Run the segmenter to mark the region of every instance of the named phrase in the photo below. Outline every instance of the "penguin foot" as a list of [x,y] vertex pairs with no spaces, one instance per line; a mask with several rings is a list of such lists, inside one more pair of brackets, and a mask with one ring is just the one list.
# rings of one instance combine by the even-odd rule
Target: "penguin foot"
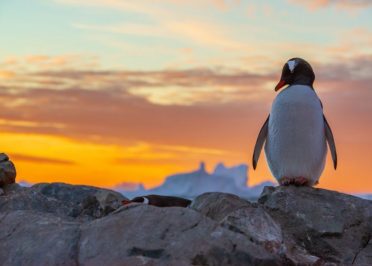
[[297,186],[307,186],[308,184],[308,179],[307,179],[304,177],[295,177],[297,178],[293,178],[293,184]]
[[284,177],[283,177],[279,180],[279,184],[283,186],[287,186],[292,184],[293,180],[292,178]]
[[279,180],[279,184],[283,186],[295,185],[296,186],[308,186],[309,184],[308,179],[307,179],[304,177],[299,177],[291,178],[287,177],[283,177]]

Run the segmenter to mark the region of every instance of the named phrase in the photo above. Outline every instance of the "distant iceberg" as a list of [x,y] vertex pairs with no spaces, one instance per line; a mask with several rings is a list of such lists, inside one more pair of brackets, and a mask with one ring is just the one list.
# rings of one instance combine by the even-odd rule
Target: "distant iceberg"
[[358,194],[354,195],[364,199],[371,200],[372,200],[372,194]]
[[205,166],[204,162],[201,162],[198,170],[187,173],[173,174],[175,175],[168,176],[163,184],[155,188],[146,190],[142,184],[130,184],[124,183],[113,188],[130,198],[146,194],[155,194],[171,196],[177,196],[191,199],[206,192],[220,192],[231,193],[247,199],[257,199],[261,192],[264,186],[271,186],[276,185],[272,182],[268,181],[252,187],[247,187],[248,175],[248,167],[246,164],[242,164],[231,167],[227,167],[222,163],[217,164],[213,172],[209,173],[205,170]]

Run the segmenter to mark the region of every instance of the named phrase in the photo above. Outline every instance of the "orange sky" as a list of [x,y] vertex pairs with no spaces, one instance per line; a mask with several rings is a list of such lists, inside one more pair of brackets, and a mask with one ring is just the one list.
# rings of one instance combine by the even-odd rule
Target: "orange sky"
[[[189,106],[181,105],[158,105],[120,90],[87,91],[78,89],[63,90],[45,89],[25,90],[14,93],[4,88],[0,97],[4,103],[0,125],[2,129],[0,143],[2,150],[10,154],[18,169],[18,180],[25,180],[29,182],[46,182],[59,181],[110,187],[123,182],[142,182],[148,187],[160,184],[165,176],[172,173],[194,169],[200,160],[205,160],[211,169],[216,162],[223,161],[230,165],[238,163],[250,163],[253,146],[259,130],[269,111],[271,102],[276,95],[271,86],[252,88],[245,84],[257,84],[259,79],[270,84],[271,76],[254,77],[247,73],[227,74],[210,72],[206,74],[181,72],[173,73],[147,73],[138,74],[120,72],[104,73],[85,73],[75,72],[72,78],[70,73],[59,72],[57,77],[52,73],[42,73],[43,78],[59,82],[73,83],[91,79],[101,82],[109,77],[114,80],[115,76],[124,77],[132,82],[140,82],[132,76],[140,76],[140,80],[147,79],[161,83],[165,78],[168,82],[205,83],[215,86],[222,83],[228,86],[235,85],[237,96],[230,96],[231,92],[225,92],[233,99],[224,103],[224,94],[216,95],[212,90],[207,102],[197,103]],[[316,83],[315,88],[328,87],[318,92],[324,104],[324,109],[335,135],[339,156],[339,168],[334,172],[328,157],[328,164],[320,183],[320,187],[352,192],[367,192],[372,188],[372,179],[367,177],[370,170],[372,140],[368,137],[372,132],[370,120],[371,108],[371,91],[368,83],[350,92],[356,81],[340,80],[329,82],[325,79]],[[255,172],[250,169],[250,184],[254,184],[271,178],[263,155]]]
[[[163,0],[156,2],[139,0],[135,3],[125,0],[95,1],[59,0],[51,1],[32,0],[0,3],[0,29],[4,37],[0,54],[0,143],[1,151],[10,155],[18,170],[17,181],[38,182],[62,182],[112,187],[123,182],[144,183],[145,187],[159,186],[167,175],[196,169],[200,161],[205,161],[209,170],[222,161],[229,165],[241,163],[251,164],[252,151],[258,133],[270,110],[271,103],[276,95],[273,89],[280,76],[282,66],[290,57],[303,57],[311,63],[316,73],[315,88],[323,103],[326,116],[334,132],[339,158],[338,170],[334,172],[329,156],[326,169],[320,180],[320,187],[349,192],[372,192],[372,122],[372,15],[370,2],[336,1],[223,1],[218,0],[192,1],[177,1]],[[257,171],[249,170],[249,185],[272,179],[264,157],[260,157]]]

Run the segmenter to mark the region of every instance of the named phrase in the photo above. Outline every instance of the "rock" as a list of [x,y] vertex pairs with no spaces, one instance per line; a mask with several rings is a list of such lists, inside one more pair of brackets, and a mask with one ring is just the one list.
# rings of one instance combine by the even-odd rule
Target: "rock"
[[195,199],[192,204],[191,208],[215,220],[220,222],[221,226],[238,233],[246,235],[251,240],[261,245],[271,253],[281,254],[284,247],[282,244],[283,241],[280,226],[267,214],[263,208],[254,203],[249,202],[231,194],[225,193],[212,192],[203,194]]
[[4,193],[6,194],[17,193],[21,191],[27,188],[25,188],[20,185],[16,183],[11,183],[13,184],[9,184],[3,187]]
[[0,153],[0,163],[3,162],[9,161],[9,159],[8,155],[4,153]]
[[86,214],[97,218],[105,215],[122,206],[122,200],[127,199],[121,194],[117,192],[111,190],[93,187],[91,186],[77,186],[61,183],[54,183],[50,184],[44,183],[46,184],[38,184],[33,186],[32,189],[37,191],[41,193],[41,194],[50,198],[53,198],[62,202],[67,202],[75,206],[76,206],[78,212]]
[[259,246],[254,244],[245,237],[218,226],[216,222],[190,209],[174,207],[170,208],[159,208],[147,205],[138,204],[127,207],[123,207],[112,214],[96,220],[83,223],[68,221],[53,214],[20,210],[7,213],[0,213],[0,260],[2,265],[141,265],[145,264],[150,265],[280,265],[280,258],[269,253]]
[[207,218],[201,214],[190,209],[177,207],[165,208],[160,208],[149,205],[138,204],[125,207],[108,216],[83,225],[80,243],[79,256],[79,262],[84,265],[117,265],[119,261],[121,265],[141,265],[146,262],[150,265],[279,265],[279,258],[267,252],[261,247],[253,243],[241,234],[237,234],[219,226],[217,222]]
[[305,187],[266,187],[258,203],[252,203],[231,194],[221,193],[208,193],[198,196],[189,208],[169,207],[160,208],[143,204],[119,205],[126,198],[114,191],[86,186],[76,186],[59,183],[39,184],[27,189],[16,184],[5,185],[2,189],[4,194],[0,196],[0,265],[181,265],[352,265],[372,265],[372,202],[337,192]]
[[354,258],[353,264],[358,265],[371,265],[372,259],[372,239],[370,238],[367,244],[358,252]]
[[272,219],[270,215],[266,213],[262,207],[258,206],[247,206],[236,210],[229,214],[222,220],[221,225],[231,230],[245,235],[254,242],[260,244],[267,250],[272,253],[281,255],[284,254],[284,249],[282,234],[280,226]]
[[75,207],[66,202],[62,202],[57,200],[53,198],[49,198],[41,194],[36,192],[30,188],[24,188],[21,192],[17,193],[5,193],[0,199],[0,213],[5,213],[18,210],[31,210],[43,213],[52,213],[58,216],[66,216],[75,217],[79,215],[74,212]]
[[[348,195],[332,191],[307,187],[298,187],[290,186],[286,187],[266,188],[263,192],[259,200],[274,220],[279,223],[284,233],[285,239],[293,241],[299,249],[307,250],[308,253],[320,258],[321,260],[338,264],[352,264],[358,254],[365,249],[371,238],[372,220],[372,202]],[[372,261],[370,257],[368,263],[372,266]]]
[[2,153],[0,153],[0,187],[2,187],[9,184],[15,183],[16,174],[16,170],[14,164],[10,161],[8,156],[6,154]]
[[13,185],[12,187],[6,186],[6,193],[0,202],[0,212],[15,210],[31,210],[43,212],[53,213],[58,216],[66,216],[74,218],[87,219],[93,219],[102,217],[122,206],[121,202],[125,197],[115,191],[88,186],[77,186],[61,183],[42,183],[34,185],[30,188],[23,188]]
[[247,206],[251,206],[251,203],[235,195],[227,193],[209,192],[211,193],[205,193],[199,196],[191,203],[190,208],[191,208],[199,212],[208,217],[217,221],[220,221],[226,217],[230,213],[242,207]]
[[68,222],[51,214],[31,211],[14,211],[9,213],[0,213],[0,260],[2,266],[11,265],[78,265],[77,260],[79,234],[79,223]]

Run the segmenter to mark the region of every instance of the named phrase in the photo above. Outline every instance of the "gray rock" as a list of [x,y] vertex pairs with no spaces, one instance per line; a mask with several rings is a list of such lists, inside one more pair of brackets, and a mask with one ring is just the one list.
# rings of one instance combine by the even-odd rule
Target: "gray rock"
[[355,265],[372,265],[372,239],[370,238],[367,244],[359,250],[359,252],[355,255],[353,263]]
[[165,208],[159,208],[148,205],[137,204],[122,208],[111,215],[105,217],[83,225],[80,243],[79,256],[79,262],[84,265],[210,265],[279,265],[279,257],[272,255],[259,246],[254,244],[241,234],[237,234],[219,226],[218,223],[190,209],[177,207]]
[[1,265],[144,265],[280,265],[280,258],[274,256],[250,241],[242,235],[238,235],[221,227],[214,221],[192,210],[185,208],[159,208],[147,205],[137,204],[122,208],[103,218],[81,224],[75,221],[70,221],[52,214],[33,211],[24,211],[0,212],[0,257]]
[[10,161],[8,156],[6,154],[2,153],[0,153],[0,187],[2,187],[9,184],[15,183],[16,175],[16,170],[14,164]]
[[79,224],[74,222],[68,222],[51,214],[31,211],[14,211],[7,213],[0,212],[0,257],[1,265],[5,266],[20,265],[78,265],[77,258],[79,237],[80,235]]
[[0,153],[0,164],[2,162],[9,161],[9,159],[8,155],[4,153]]
[[102,217],[122,206],[121,201],[126,198],[121,194],[111,190],[103,189],[87,186],[77,186],[61,183],[43,183],[34,185],[30,188],[23,188],[18,186],[12,185],[12,187],[6,186],[5,189],[6,194],[1,197],[0,204],[0,212],[15,210],[33,210],[43,212],[53,213],[58,216],[66,216],[74,218],[78,218],[88,220]]
[[41,194],[36,192],[30,188],[24,188],[21,192],[17,193],[7,193],[0,197],[0,212],[9,212],[19,210],[31,210],[44,213],[52,213],[58,216],[64,216],[77,217],[78,215],[74,210],[74,206],[66,202],[62,202],[55,199],[47,197]]
[[18,193],[22,191],[22,190],[27,188],[23,187],[20,185],[16,183],[12,183],[12,184],[5,185],[3,188],[5,194]]
[[68,203],[76,207],[76,211],[80,214],[86,214],[90,216],[98,218],[104,216],[122,206],[122,200],[127,199],[121,194],[112,190],[88,186],[84,186],[80,185],[78,186],[62,183],[43,183],[32,186],[32,190],[36,191],[49,198],[53,198],[59,201]]
[[195,199],[190,208],[180,208],[176,207],[162,208],[141,204],[133,204],[121,206],[122,195],[110,190],[84,186],[76,186],[58,183],[51,184],[39,184],[27,189],[16,184],[5,185],[2,189],[4,194],[0,196],[0,265],[181,265],[364,265],[372,265],[372,202],[336,192],[312,188],[288,187],[266,188],[257,203],[251,203],[231,194],[221,193],[206,193]]
[[208,217],[220,222],[222,226],[236,232],[244,234],[251,239],[251,240],[262,244],[272,251],[279,251],[282,241],[281,230],[277,223],[259,206],[255,203],[252,203],[232,194],[215,192],[209,192],[201,195],[194,200],[190,207]]
[[298,246],[292,238],[287,238],[285,244],[280,225],[275,221],[272,218],[261,206],[256,203],[252,203],[231,194],[214,192],[203,194],[196,198],[191,205],[192,208],[213,219],[220,222],[220,225],[238,234],[243,234],[255,243],[263,247],[268,251],[281,257],[286,265],[312,265],[321,261],[321,259],[308,253],[306,250]]
[[219,221],[223,220],[227,215],[236,210],[245,206],[252,206],[252,203],[232,194],[226,193],[211,192],[209,193],[205,193],[199,196],[191,203],[190,208],[191,208],[203,214],[208,217],[213,219]]
[[285,248],[283,244],[282,232],[280,226],[272,219],[270,215],[265,212],[262,207],[256,206],[246,206],[248,207],[243,207],[234,211],[228,215],[222,220],[221,225],[231,230],[245,235],[254,242],[259,244],[267,250],[272,253],[281,255],[285,253]]
[[[312,255],[318,257],[324,261],[345,264],[352,264],[355,258],[360,251],[365,248],[371,237],[372,202],[348,195],[332,191],[307,187],[298,187],[291,186],[287,187],[269,187],[265,188],[259,201],[265,208],[276,222],[279,223],[283,231],[286,241],[294,241],[298,249],[303,249]],[[372,265],[372,261],[368,262]]]

